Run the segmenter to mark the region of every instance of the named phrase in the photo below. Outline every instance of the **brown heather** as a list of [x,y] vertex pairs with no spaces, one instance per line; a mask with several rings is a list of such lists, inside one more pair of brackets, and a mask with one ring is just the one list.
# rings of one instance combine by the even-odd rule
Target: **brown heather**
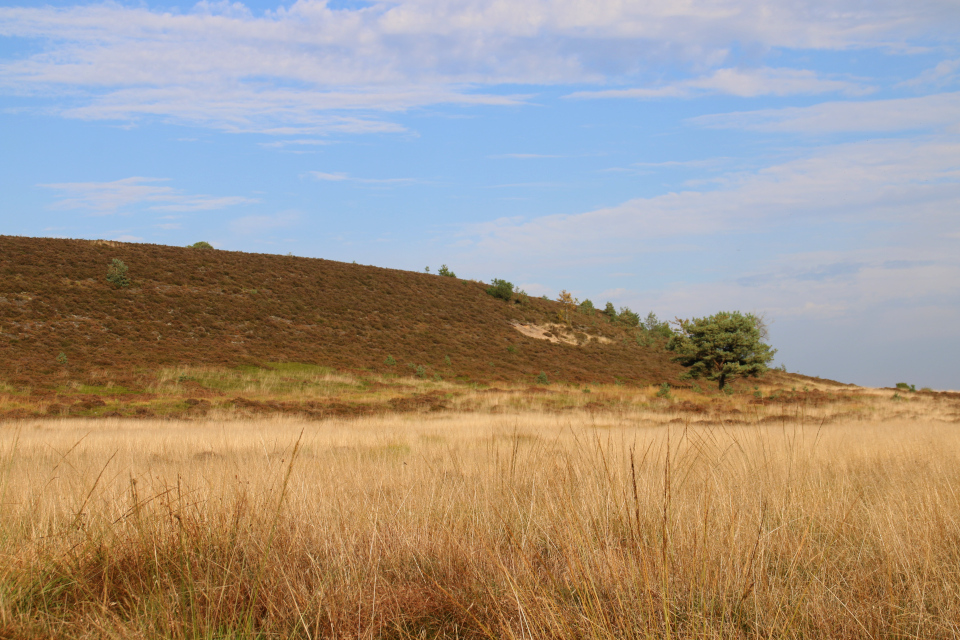
[[[612,383],[615,378],[635,384],[650,384],[675,379],[680,370],[663,350],[637,344],[633,330],[611,324],[602,316],[572,315],[584,345],[555,344],[521,335],[510,323],[556,321],[559,304],[532,298],[523,304],[507,303],[487,295],[484,284],[453,278],[316,259],[127,243],[0,236],[0,382],[17,389],[48,391],[72,382],[101,386],[106,380],[136,391],[152,383],[152,372],[159,367],[262,365],[269,362],[301,362],[357,372],[386,373],[396,370],[383,362],[390,355],[400,366],[422,365],[426,376],[480,382],[534,379],[543,370],[552,381]],[[114,257],[128,264],[131,287],[118,290],[106,281],[106,268]],[[56,361],[60,352],[67,357],[66,367]],[[592,335],[609,341],[586,340]]]
[[[555,387],[553,396],[508,387],[495,392],[465,391],[457,401],[467,408],[316,420],[278,415],[246,418],[233,410],[210,409],[205,418],[180,420],[28,419],[0,424],[0,638],[955,638],[960,632],[960,398],[957,394],[909,393],[820,385],[777,404],[742,395],[720,397],[675,390],[673,399],[655,398],[655,389],[594,388],[590,394]],[[600,408],[582,400],[587,395],[608,398]]]

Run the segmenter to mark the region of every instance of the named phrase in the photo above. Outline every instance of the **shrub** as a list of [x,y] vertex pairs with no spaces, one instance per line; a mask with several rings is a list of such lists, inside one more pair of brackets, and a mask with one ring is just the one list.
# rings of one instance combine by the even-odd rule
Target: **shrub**
[[60,352],[56,358],[57,363],[65,367],[68,363],[68,359],[65,353],[64,352]]
[[545,372],[541,371],[536,377],[536,381],[538,384],[547,385],[549,384],[548,378]]
[[416,377],[421,378],[425,378],[426,376],[426,372],[425,367],[421,365],[417,365],[415,369],[415,373]]
[[108,265],[107,271],[106,280],[117,288],[129,287],[130,283],[128,276],[128,268],[123,261],[117,258],[113,258],[110,265]]
[[[187,248],[206,250],[211,250],[215,248],[209,243],[205,241],[199,241],[187,246]],[[291,253],[287,255],[292,255]]]
[[652,310],[643,321],[640,326],[649,332],[655,333],[667,338],[672,337],[673,332],[669,325],[669,323],[665,321],[661,322],[655,313]]
[[596,310],[591,300],[585,299],[579,306],[579,311],[587,315],[595,315]]
[[607,302],[604,309],[603,313],[612,321],[616,320],[617,315],[616,310],[612,302]]
[[384,363],[387,365],[391,366],[396,365],[396,360],[390,355],[389,355],[385,358]]
[[905,391],[916,392],[915,385],[910,384],[903,382],[896,383],[896,388]]
[[670,392],[671,388],[668,382],[664,382],[656,393],[656,397],[661,398],[670,399],[671,397]]
[[628,326],[637,327],[640,323],[640,318],[638,314],[634,312],[628,307],[622,307],[617,317],[619,321]]
[[450,366],[452,365],[452,362],[448,354],[444,358],[445,365]]
[[512,283],[505,280],[494,278],[491,283],[491,286],[486,289],[487,293],[492,296],[509,302],[512,298],[514,290],[514,286]]
[[456,274],[451,270],[450,270],[446,264],[443,264],[438,271],[438,275],[446,277],[451,277],[455,278]]

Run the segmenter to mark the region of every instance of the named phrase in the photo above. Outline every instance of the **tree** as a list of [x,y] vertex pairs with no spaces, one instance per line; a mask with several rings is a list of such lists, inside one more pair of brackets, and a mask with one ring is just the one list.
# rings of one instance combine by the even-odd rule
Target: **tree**
[[640,324],[640,320],[639,315],[631,310],[630,308],[625,306],[621,308],[617,316],[617,319],[628,326],[635,327]]
[[768,370],[768,366],[777,351],[763,342],[761,331],[766,326],[761,317],[735,312],[720,312],[712,316],[678,321],[678,330],[668,342],[667,348],[677,354],[672,359],[689,369],[681,377],[687,379],[696,379],[701,377],[718,382],[719,389],[723,390],[728,381],[737,377],[758,377]]
[[131,284],[128,276],[128,268],[122,260],[114,257],[107,269],[106,280],[118,288],[128,287]]
[[486,292],[490,295],[508,302],[512,300],[514,289],[514,285],[506,280],[494,278],[491,282],[491,286],[486,289]]
[[562,290],[558,296],[557,300],[555,300],[561,304],[561,310],[558,314],[558,319],[562,322],[569,324],[571,320],[572,312],[575,311],[579,303],[577,299],[573,297],[571,293],[567,292],[566,290]]
[[[199,241],[187,246],[187,248],[207,250],[211,250],[215,248],[209,243],[205,241]],[[287,255],[292,255],[291,253]]]
[[602,313],[609,317],[611,322],[615,321],[617,317],[617,313],[613,303],[608,301]]
[[446,277],[456,277],[456,274],[451,270],[450,270],[446,264],[443,264],[438,271],[438,275]]

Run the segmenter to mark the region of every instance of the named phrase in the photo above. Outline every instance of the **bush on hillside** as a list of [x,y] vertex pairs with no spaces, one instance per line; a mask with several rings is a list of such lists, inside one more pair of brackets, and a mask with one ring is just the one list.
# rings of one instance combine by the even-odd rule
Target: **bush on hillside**
[[657,334],[666,338],[669,338],[674,334],[668,322],[665,321],[661,322],[653,311],[648,313],[646,318],[641,324],[642,328],[649,332]]
[[117,258],[113,258],[107,270],[106,280],[117,288],[129,287],[130,283],[128,275],[128,268],[123,261]]
[[591,300],[585,299],[579,306],[579,311],[587,315],[595,315],[596,310]]
[[211,250],[215,248],[209,243],[205,241],[199,241],[195,243],[187,246],[187,248],[198,249]]
[[443,264],[438,271],[438,275],[446,277],[451,277],[455,278],[456,274],[451,270],[450,270],[446,264]]
[[491,286],[487,288],[486,292],[492,296],[509,302],[512,298],[514,290],[514,286],[512,283],[505,280],[495,278],[491,282]]
[[612,302],[607,302],[603,311],[603,314],[607,316],[611,321],[615,321],[617,316],[616,310]]
[[640,325],[640,318],[638,314],[634,312],[627,306],[621,308],[616,318],[622,323],[628,326],[635,327]]

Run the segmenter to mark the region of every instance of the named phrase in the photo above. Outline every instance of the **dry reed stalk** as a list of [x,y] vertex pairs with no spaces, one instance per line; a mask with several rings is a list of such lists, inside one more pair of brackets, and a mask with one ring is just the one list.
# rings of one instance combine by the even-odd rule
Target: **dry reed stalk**
[[32,421],[2,427],[0,550],[0,637],[232,637],[761,638],[956,638],[960,616],[960,436],[953,425],[927,418],[878,422],[850,419],[773,424],[663,425],[661,417],[637,413],[606,416],[577,413],[411,414],[319,423],[277,418],[254,421]]

